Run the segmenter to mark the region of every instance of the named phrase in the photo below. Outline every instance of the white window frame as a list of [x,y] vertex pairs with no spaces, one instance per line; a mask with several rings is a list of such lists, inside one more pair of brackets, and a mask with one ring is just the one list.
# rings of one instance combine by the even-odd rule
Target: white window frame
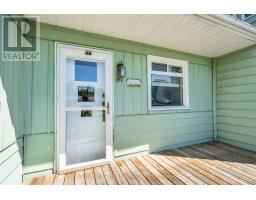
[[[162,57],[150,55],[148,55],[147,57],[147,61],[148,81],[148,108],[150,111],[161,110],[180,110],[189,109],[189,90],[188,69],[188,61],[179,60],[175,59]],[[152,96],[151,91],[151,87],[152,83],[151,80],[151,76],[152,74],[161,75],[173,76],[178,77],[183,77],[183,106],[152,106],[152,102],[151,97]],[[152,70],[152,63],[161,63],[169,65],[178,66],[182,67],[182,73],[169,72],[153,71]]]

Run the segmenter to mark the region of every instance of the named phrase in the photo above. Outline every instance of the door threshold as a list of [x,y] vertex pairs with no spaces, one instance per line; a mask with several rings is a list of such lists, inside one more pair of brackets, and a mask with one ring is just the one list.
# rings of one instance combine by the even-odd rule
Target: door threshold
[[109,160],[100,160],[96,161],[92,161],[88,163],[83,163],[70,165],[65,167],[66,169],[61,170],[56,173],[61,174],[72,172],[86,169],[99,166],[110,164],[114,162],[115,161]]

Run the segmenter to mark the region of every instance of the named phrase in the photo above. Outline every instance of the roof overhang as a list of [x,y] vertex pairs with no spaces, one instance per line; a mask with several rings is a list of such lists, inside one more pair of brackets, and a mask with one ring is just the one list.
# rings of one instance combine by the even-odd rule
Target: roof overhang
[[40,15],[40,21],[44,23],[72,29],[86,32],[109,36],[152,45],[180,51],[208,57],[218,57],[252,45],[256,44],[256,28],[242,21],[233,19],[231,16],[225,15],[104,15]]

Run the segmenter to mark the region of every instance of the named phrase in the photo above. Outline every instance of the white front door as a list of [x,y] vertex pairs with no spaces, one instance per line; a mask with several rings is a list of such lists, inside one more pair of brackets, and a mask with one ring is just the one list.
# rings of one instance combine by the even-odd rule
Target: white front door
[[57,171],[68,171],[74,169],[98,165],[109,161],[113,159],[112,136],[112,52],[62,44],[56,44],[56,86],[57,98],[56,105],[57,143],[57,154],[58,159],[57,166]]

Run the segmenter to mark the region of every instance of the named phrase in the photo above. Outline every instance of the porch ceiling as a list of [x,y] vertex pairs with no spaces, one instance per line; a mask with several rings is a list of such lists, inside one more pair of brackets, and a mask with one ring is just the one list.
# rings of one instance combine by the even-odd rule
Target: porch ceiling
[[133,41],[185,52],[208,57],[216,57],[256,44],[256,28],[223,15],[41,15],[40,18],[41,22],[58,26],[65,27],[86,32],[94,33]]

